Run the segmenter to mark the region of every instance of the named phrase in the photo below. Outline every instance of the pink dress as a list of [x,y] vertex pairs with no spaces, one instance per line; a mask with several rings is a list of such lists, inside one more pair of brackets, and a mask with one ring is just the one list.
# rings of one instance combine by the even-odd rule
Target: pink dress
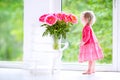
[[103,57],[103,53],[101,48],[95,35],[92,29],[93,28],[88,25],[87,25],[85,26],[84,27],[82,31],[82,40],[84,43],[84,45],[80,45],[79,57],[77,58],[79,58],[79,62],[89,61],[94,60],[102,59]]

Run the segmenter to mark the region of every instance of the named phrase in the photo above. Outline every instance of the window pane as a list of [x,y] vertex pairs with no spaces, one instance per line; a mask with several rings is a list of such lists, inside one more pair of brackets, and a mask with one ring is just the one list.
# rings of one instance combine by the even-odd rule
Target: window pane
[[62,0],[62,10],[63,12],[72,13],[76,15],[77,15],[78,19],[79,19],[79,23],[76,25],[72,27],[71,31],[68,36],[68,40],[70,44],[68,48],[69,49],[66,49],[63,53],[63,61],[66,62],[76,62],[78,61],[79,45],[81,37],[81,32],[83,27],[80,22],[80,14],[81,12],[86,10],[90,10],[94,11],[95,14],[97,19],[96,23],[93,26],[93,28],[96,35],[102,48],[104,52],[104,56],[105,56],[103,60],[99,61],[99,63],[111,63],[112,61],[112,0]]
[[17,61],[22,60],[22,56],[23,52],[22,50],[23,42],[23,0],[0,0],[0,60],[3,61]]

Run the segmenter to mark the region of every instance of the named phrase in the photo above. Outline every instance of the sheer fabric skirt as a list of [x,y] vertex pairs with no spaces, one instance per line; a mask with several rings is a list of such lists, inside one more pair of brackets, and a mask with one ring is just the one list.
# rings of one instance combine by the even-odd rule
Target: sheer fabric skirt
[[101,48],[98,43],[91,43],[87,44],[80,46],[79,57],[78,55],[79,62],[89,61],[102,59],[103,57],[103,53]]

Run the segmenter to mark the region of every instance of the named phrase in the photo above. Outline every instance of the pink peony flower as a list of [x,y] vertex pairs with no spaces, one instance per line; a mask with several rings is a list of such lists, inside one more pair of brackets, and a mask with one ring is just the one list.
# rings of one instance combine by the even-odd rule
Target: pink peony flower
[[58,20],[63,21],[61,20],[65,21],[66,15],[65,13],[57,13],[56,16]]
[[78,22],[77,19],[77,17],[72,14],[69,14],[67,18],[68,20],[68,22],[75,24]]
[[57,18],[53,15],[48,15],[45,19],[46,24],[50,25],[50,26],[54,25],[57,21]]
[[70,19],[69,15],[67,13],[64,17],[64,22],[68,23]]
[[45,18],[50,14],[45,14],[41,16],[40,15],[39,21],[41,22],[45,22]]

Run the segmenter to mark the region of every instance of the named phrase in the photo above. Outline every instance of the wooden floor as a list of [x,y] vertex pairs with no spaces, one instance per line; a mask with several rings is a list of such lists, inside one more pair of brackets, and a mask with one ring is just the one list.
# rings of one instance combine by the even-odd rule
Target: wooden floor
[[82,72],[80,71],[60,71],[56,72],[54,73],[56,74],[52,75],[48,73],[42,72],[31,72],[27,70],[17,69],[16,69],[0,68],[0,80],[120,80],[120,72],[96,72],[95,74],[89,75],[82,75]]

